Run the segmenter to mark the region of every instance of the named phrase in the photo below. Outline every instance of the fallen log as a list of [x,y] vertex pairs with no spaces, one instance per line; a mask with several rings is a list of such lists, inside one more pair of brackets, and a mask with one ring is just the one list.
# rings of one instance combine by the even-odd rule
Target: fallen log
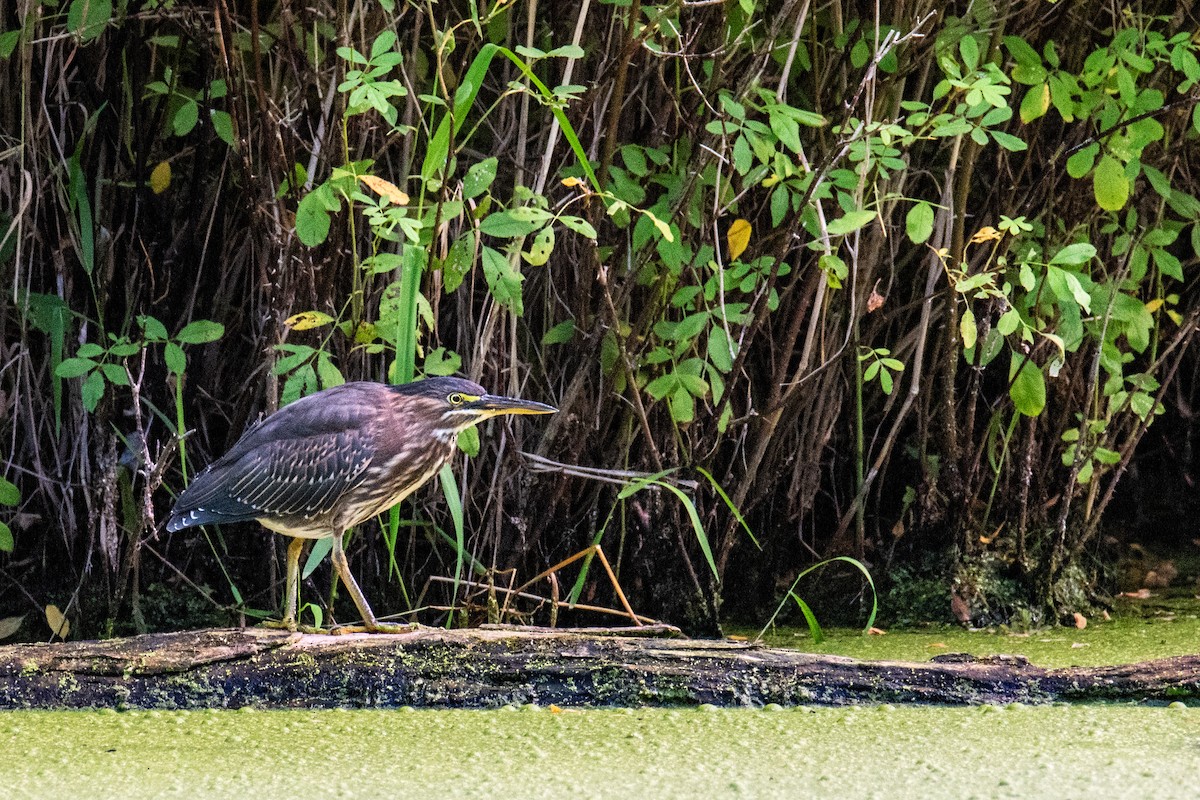
[[565,706],[681,706],[709,703],[721,706],[888,703],[992,704],[1106,700],[1162,703],[1200,697],[1200,656],[1185,656],[1130,665],[1043,670],[1021,657],[941,656],[928,663],[877,662],[764,647],[744,642],[684,639],[669,625],[637,629],[558,629],[493,627],[463,630],[421,629],[409,634],[328,636],[261,629],[219,629],[56,644],[17,644],[0,647],[0,709],[134,709],[396,707],[487,708],[530,703]]

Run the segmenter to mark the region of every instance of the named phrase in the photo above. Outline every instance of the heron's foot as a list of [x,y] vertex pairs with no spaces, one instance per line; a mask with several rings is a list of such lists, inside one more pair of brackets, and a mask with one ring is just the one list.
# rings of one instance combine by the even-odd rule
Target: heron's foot
[[399,623],[377,622],[373,624],[340,625],[331,629],[330,633],[337,635],[352,633],[372,633],[403,634],[415,632],[422,627],[416,623]]

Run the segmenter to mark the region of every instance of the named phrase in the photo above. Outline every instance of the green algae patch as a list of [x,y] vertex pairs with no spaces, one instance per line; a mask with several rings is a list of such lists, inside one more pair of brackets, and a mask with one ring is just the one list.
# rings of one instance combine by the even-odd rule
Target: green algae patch
[[340,711],[0,712],[0,785],[11,800],[75,797],[102,799],[276,797],[436,798],[481,797],[545,798],[848,797],[926,798],[931,797],[1059,798],[1108,796],[1192,798],[1200,756],[1200,708],[1116,706],[880,707],[753,710],[586,710],[525,707],[520,712],[375,710]]
[[[1024,632],[1012,632],[996,629],[972,631],[952,626],[891,630],[882,635],[865,635],[857,629],[825,629],[826,639],[819,644],[813,643],[806,628],[779,628],[768,632],[763,641],[767,646],[795,648],[804,652],[844,656],[866,660],[925,662],[936,656],[951,653],[969,653],[976,656],[1021,655],[1037,666],[1046,668],[1093,667],[1137,663],[1156,659],[1200,653],[1200,609],[1193,605],[1185,611],[1151,618],[1120,617],[1112,620],[1091,620],[1085,629],[1060,627]],[[758,632],[737,628],[733,633],[753,638]]]

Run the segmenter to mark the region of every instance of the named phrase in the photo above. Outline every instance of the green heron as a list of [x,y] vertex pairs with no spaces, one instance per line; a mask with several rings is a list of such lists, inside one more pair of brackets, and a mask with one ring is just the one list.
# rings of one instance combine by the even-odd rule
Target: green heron
[[176,501],[166,528],[173,532],[191,526],[256,520],[268,529],[294,538],[288,548],[285,610],[282,625],[296,629],[299,562],[305,539],[332,538],[331,562],[362,615],[364,629],[371,632],[399,632],[409,626],[379,623],[350,572],[342,541],[345,531],[395,505],[433,476],[453,457],[458,433],[488,418],[501,415],[554,413],[556,408],[541,403],[487,394],[479,384],[453,377],[437,377],[401,385],[353,381],[297,400],[248,429],[230,450],[196,477]]

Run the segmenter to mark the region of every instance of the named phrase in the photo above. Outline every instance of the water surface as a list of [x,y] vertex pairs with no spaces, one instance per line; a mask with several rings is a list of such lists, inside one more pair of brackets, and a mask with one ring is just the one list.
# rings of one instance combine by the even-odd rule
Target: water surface
[[221,798],[505,798],[801,798],[1066,798],[1117,797],[1195,798],[1200,770],[1200,710],[1176,707],[1082,706],[804,708],[780,710],[634,710],[382,711],[0,712],[0,795],[13,800],[52,798]]

